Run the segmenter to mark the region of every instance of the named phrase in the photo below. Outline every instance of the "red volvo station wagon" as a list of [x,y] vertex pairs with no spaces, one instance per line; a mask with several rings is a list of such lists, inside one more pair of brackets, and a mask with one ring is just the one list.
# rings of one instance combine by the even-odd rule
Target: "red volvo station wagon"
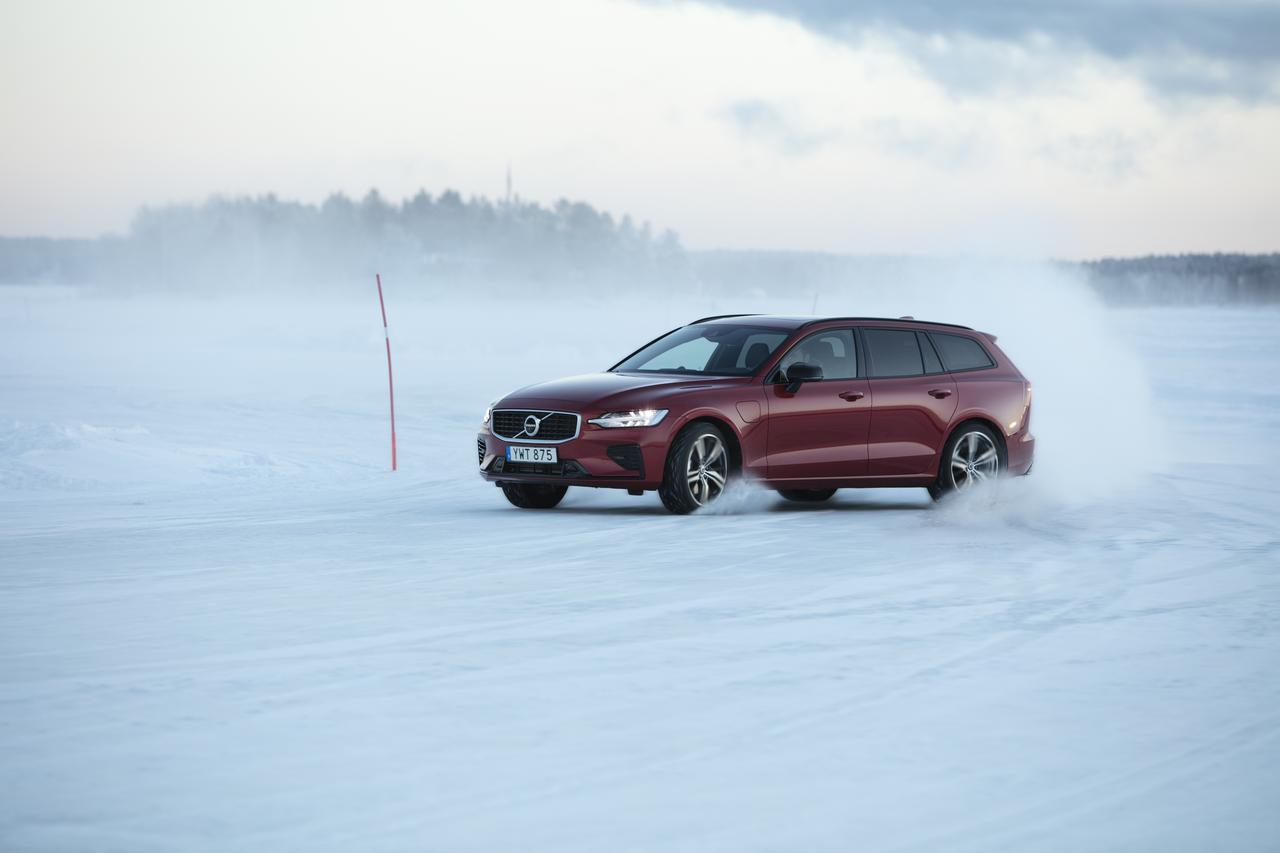
[[669,511],[687,514],[716,500],[735,477],[744,477],[773,488],[790,501],[826,501],[841,487],[926,487],[936,499],[1006,473],[1023,475],[1032,467],[1035,440],[1029,430],[1031,386],[990,335],[962,326],[903,318],[806,318],[748,315],[705,317],[654,340],[605,371],[525,387],[493,403],[486,411],[476,446],[481,477],[498,485],[511,503],[522,508],[554,508],[570,486],[620,488],[637,495],[656,490]]

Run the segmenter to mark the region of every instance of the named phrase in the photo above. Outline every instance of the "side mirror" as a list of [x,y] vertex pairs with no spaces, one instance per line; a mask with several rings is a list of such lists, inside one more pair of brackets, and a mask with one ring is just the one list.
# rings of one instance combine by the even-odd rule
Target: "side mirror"
[[796,393],[804,382],[818,381],[824,377],[821,365],[808,363],[794,363],[783,372],[782,381],[786,383],[785,390],[789,393]]

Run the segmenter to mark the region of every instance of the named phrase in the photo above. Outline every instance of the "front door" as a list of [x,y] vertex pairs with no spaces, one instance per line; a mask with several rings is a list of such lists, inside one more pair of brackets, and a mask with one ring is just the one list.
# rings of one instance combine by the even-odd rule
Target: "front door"
[[[766,389],[769,413],[767,475],[770,480],[840,480],[863,476],[867,473],[867,445],[871,416],[871,397],[867,380],[859,377],[857,350],[851,328],[821,331],[802,339],[781,360]],[[821,380],[804,383],[792,394],[780,379],[790,365],[800,361],[819,365],[824,373]]]

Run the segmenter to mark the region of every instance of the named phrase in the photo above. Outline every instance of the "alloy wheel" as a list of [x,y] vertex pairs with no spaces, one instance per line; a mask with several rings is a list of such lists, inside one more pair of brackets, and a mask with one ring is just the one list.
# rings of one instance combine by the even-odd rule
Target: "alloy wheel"
[[729,458],[722,440],[713,434],[705,434],[698,437],[691,446],[686,467],[686,477],[690,493],[694,502],[699,506],[705,506],[722,493],[727,482]]
[[957,491],[962,491],[978,484],[995,480],[999,472],[1000,466],[999,452],[990,436],[981,431],[975,430],[962,435],[954,444],[950,462],[950,472],[953,484]]

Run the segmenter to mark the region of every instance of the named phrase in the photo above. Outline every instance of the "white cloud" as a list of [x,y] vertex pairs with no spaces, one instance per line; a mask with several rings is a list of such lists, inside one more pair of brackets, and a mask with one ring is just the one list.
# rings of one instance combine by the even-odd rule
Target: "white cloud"
[[853,44],[826,38],[794,21],[704,5],[572,0],[543,4],[483,1],[430,4],[281,2],[237,5],[151,0],[120,9],[100,4],[7,4],[0,16],[0,102],[7,132],[0,139],[0,233],[91,233],[124,227],[138,204],[198,199],[215,192],[276,193],[315,202],[336,189],[359,195],[374,185],[393,198],[426,188],[498,195],[510,161],[518,193],[545,201],[566,195],[680,231],[686,245],[896,252],[995,251],[1063,256],[1198,250],[1274,250],[1280,182],[1274,151],[1280,141],[1280,110],[1270,103],[1211,97],[1191,103],[1162,101],[1132,63],[1089,54],[1050,80],[996,89],[949,88],[890,36],[868,33]]

